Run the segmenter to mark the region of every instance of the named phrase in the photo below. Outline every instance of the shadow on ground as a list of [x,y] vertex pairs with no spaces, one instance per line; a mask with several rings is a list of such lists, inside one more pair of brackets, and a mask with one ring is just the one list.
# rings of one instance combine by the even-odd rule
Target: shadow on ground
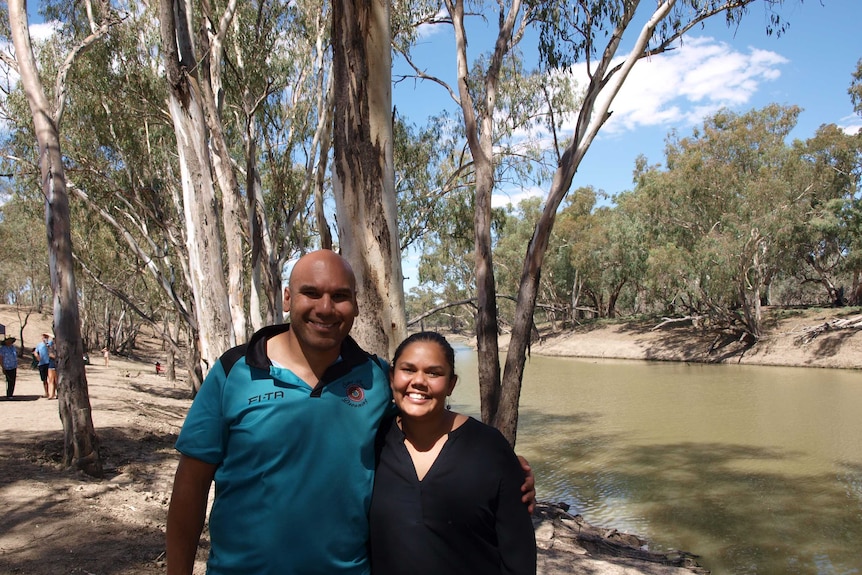
[[144,429],[108,428],[97,429],[106,469],[105,479],[93,479],[79,472],[60,469],[63,447],[55,432],[34,433],[13,437],[2,437],[3,446],[0,464],[0,499],[3,509],[3,519],[0,525],[0,574],[61,573],[112,575],[128,574],[147,575],[163,572],[164,526],[167,501],[164,478],[154,470],[171,466],[176,457],[172,447],[176,437],[174,433],[157,434]]

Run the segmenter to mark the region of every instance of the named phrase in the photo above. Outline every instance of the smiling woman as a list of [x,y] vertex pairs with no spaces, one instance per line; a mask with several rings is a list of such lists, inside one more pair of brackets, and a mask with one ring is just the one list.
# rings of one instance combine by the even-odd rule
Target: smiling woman
[[371,509],[372,562],[374,574],[496,573],[533,574],[536,570],[536,547],[532,522],[526,506],[521,501],[522,469],[510,446],[498,431],[475,420],[447,409],[446,402],[458,381],[454,371],[454,350],[441,335],[431,332],[421,332],[408,337],[395,352],[390,377],[394,400],[401,414],[392,423],[381,427],[380,450]]

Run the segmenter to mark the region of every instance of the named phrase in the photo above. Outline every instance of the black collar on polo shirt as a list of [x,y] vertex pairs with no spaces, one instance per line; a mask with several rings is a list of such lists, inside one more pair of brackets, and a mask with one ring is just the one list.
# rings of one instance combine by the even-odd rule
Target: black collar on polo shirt
[[[319,396],[322,389],[326,384],[343,376],[356,366],[368,361],[372,356],[362,348],[348,335],[342,343],[340,354],[340,360],[328,367],[312,393],[312,396]],[[268,340],[289,330],[291,324],[282,324],[264,327],[254,334],[247,345],[246,358],[246,363],[251,367],[267,371],[272,364],[266,353]]]

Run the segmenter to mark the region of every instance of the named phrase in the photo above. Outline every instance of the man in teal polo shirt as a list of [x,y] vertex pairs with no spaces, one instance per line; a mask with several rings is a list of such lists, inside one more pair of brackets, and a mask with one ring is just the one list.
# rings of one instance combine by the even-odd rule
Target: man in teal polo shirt
[[[368,560],[368,514],[374,474],[374,437],[381,421],[392,409],[387,364],[362,350],[348,335],[358,311],[355,293],[355,277],[347,261],[328,249],[304,255],[293,268],[284,296],[284,309],[290,312],[290,325],[262,328],[246,345],[229,351],[213,366],[191,408],[177,442],[180,457],[167,522],[167,575],[190,575],[205,518],[210,484],[215,481],[216,491],[209,524],[211,547],[207,570],[210,575],[268,574],[327,574],[366,575],[371,572]],[[532,499],[532,474],[525,484]]]

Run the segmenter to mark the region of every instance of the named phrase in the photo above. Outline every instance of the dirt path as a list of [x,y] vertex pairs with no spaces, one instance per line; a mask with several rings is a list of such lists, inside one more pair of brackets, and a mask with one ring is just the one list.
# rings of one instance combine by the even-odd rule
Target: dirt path
[[88,376],[94,420],[100,438],[107,471],[105,480],[96,480],[79,473],[60,470],[58,464],[62,451],[62,431],[56,402],[42,398],[42,387],[37,371],[20,367],[15,400],[0,402],[0,508],[4,509],[0,530],[0,574],[141,574],[162,573],[163,535],[165,516],[176,459],[172,445],[188,404],[187,393],[159,377],[144,372],[145,365],[113,360],[110,367],[88,366]]

